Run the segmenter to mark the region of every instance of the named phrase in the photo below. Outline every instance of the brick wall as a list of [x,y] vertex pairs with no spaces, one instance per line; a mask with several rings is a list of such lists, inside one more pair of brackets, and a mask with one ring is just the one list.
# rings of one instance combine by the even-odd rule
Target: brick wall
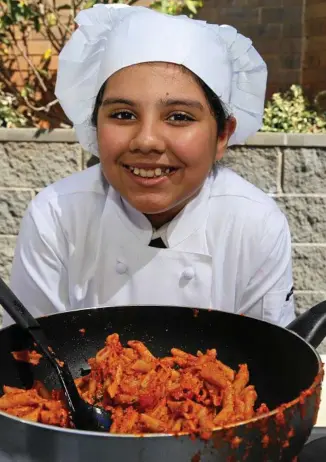
[[[285,90],[293,83],[303,84],[312,96],[318,91],[326,89],[326,60],[324,51],[326,44],[326,0],[250,0],[204,0],[204,7],[200,10],[199,18],[210,22],[232,24],[242,33],[252,38],[257,49],[262,54],[268,65],[269,75],[267,97],[276,91]],[[50,46],[39,33],[32,32],[28,44],[28,52],[33,63],[37,65],[43,54]],[[20,83],[27,72],[27,62],[20,53],[19,59],[12,65],[13,81]],[[53,49],[53,57],[50,64],[50,69],[56,69],[57,63],[57,53]],[[151,0],[137,0],[137,4],[148,5]],[[57,0],[57,5],[69,3],[69,0]],[[63,9],[60,14],[64,17],[68,13]]]
[[[264,134],[260,133],[248,141],[247,145],[241,146],[231,149],[224,162],[256,185],[275,198],[288,217],[292,235],[295,288],[295,294],[298,311],[303,311],[326,298],[326,135],[298,135]],[[9,276],[16,238],[23,214],[29,202],[39,190],[56,180],[87,167],[90,158],[75,141],[74,132],[70,130],[56,130],[35,140],[33,130],[0,129],[0,274],[8,280]],[[326,352],[326,341],[321,351]]]
[[265,59],[269,69],[268,88],[268,98],[273,92],[286,89],[293,83],[301,83],[301,65],[303,45],[303,17],[305,0],[276,0],[272,1],[266,0],[205,0],[203,8],[200,13],[201,18],[221,24],[229,24],[234,26],[243,34],[251,38],[255,46]]
[[[11,73],[11,80],[20,87],[21,87],[28,74],[29,64],[26,55],[36,68],[40,65],[43,55],[48,49],[52,49],[52,57],[48,67],[49,71],[54,71],[57,69],[58,57],[58,52],[44,36],[35,30],[31,30],[28,35],[28,39],[26,45],[22,40],[22,35],[17,27],[16,36],[18,40],[18,47],[14,47],[14,54],[8,58],[14,58],[9,69]],[[68,13],[67,10],[61,10],[59,13],[60,22],[64,23]],[[56,0],[57,7],[70,3],[70,1],[62,0]],[[51,27],[51,33],[55,36],[60,37],[57,27]]]
[[[41,60],[44,53],[51,47],[49,43],[38,33],[34,31],[30,35],[27,47],[28,58],[33,64],[37,68],[40,66]],[[10,67],[11,75],[11,81],[21,87],[23,83],[28,76],[29,64],[18,48],[14,51],[18,54]],[[54,52],[48,68],[51,71],[55,71],[57,68],[57,63],[58,61],[57,54]],[[19,41],[19,45],[23,46],[21,41]]]
[[230,24],[236,27],[239,31],[253,40],[255,46],[267,62],[269,73],[267,97],[270,97],[273,92],[287,89],[293,83],[304,85],[310,95],[314,96],[317,92],[326,88],[326,60],[324,51],[326,44],[326,2],[321,0],[205,0],[203,8],[200,12],[199,17],[212,22]]
[[304,85],[312,95],[319,91],[326,90],[326,57],[325,53],[326,45],[326,0],[307,0],[305,17],[306,33],[306,38],[302,80]]

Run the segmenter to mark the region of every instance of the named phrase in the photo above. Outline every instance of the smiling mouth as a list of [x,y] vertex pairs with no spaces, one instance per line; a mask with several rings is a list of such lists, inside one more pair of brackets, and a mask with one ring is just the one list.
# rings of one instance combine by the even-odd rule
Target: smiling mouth
[[123,164],[123,167],[128,170],[136,176],[138,176],[144,178],[160,178],[160,177],[172,175],[177,169],[178,168],[172,167],[165,167],[147,168],[141,168],[130,166]]

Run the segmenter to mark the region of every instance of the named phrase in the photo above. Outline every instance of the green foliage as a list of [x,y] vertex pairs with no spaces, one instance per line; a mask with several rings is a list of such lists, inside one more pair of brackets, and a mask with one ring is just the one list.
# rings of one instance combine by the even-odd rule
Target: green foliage
[[17,99],[12,94],[8,93],[3,90],[2,86],[0,86],[0,127],[15,128],[25,127],[27,124],[27,119],[24,114],[19,111],[19,105]]
[[304,95],[303,90],[299,85],[292,85],[289,90],[284,93],[275,93],[272,97],[271,101],[268,101],[265,109],[263,125],[261,131],[266,132],[301,133],[326,133],[326,110],[321,108],[321,94],[317,95],[313,106]]
[[[192,17],[192,14],[197,14],[199,7],[200,9],[203,5],[201,0],[153,0],[151,4],[149,1],[149,7],[156,10],[166,14],[175,15],[185,14]],[[103,1],[99,0],[88,0],[83,4],[82,8],[86,9],[91,7],[98,3],[126,3],[130,5],[137,4],[137,0],[112,0],[114,1],[106,0]]]
[[151,8],[152,8],[166,14],[175,15],[186,14],[191,17],[197,13],[199,8],[203,6],[202,0],[159,0],[155,1],[151,4]]

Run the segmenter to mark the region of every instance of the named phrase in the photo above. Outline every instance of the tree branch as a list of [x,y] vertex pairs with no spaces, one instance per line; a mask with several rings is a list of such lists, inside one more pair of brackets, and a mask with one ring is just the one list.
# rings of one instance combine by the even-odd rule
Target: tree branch
[[38,107],[34,106],[33,104],[29,102],[27,97],[23,97],[24,100],[27,106],[31,109],[36,112],[42,112],[40,111],[46,112],[48,113],[51,107],[55,105],[59,102],[57,98],[44,106]]
[[[45,91],[46,93],[47,89],[47,88],[42,78],[32,62],[27,55],[25,51],[20,45],[18,41],[18,39],[17,41],[13,35],[13,40],[15,43],[15,44],[19,50],[22,54],[24,58],[27,62],[33,71],[41,86],[44,92]],[[12,35],[12,31],[10,31],[10,35]]]
[[13,94],[20,98],[21,98],[21,95],[16,86],[11,82],[10,75],[7,70],[6,67],[1,65],[0,81],[2,81],[5,85],[7,88],[11,90]]

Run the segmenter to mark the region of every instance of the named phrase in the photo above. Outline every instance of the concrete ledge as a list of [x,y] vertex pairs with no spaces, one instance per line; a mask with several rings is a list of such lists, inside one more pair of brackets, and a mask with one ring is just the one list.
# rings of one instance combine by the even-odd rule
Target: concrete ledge
[[[267,147],[269,146],[292,147],[326,147],[326,134],[294,134],[272,133],[264,133],[260,132],[249,138],[243,145]],[[40,130],[32,128],[20,128],[14,129],[0,128],[0,142],[60,142],[73,143],[77,141],[74,129],[56,129],[52,131]]]
[[256,146],[269,146],[292,147],[326,147],[326,134],[301,134],[291,133],[287,134],[279,133],[264,133],[260,132],[255,135],[251,137],[246,141],[245,145]]
[[9,129],[5,128],[0,128],[0,142],[61,142],[73,143],[77,142],[77,138],[73,129],[57,129],[50,131],[38,129],[30,128],[13,128]]

